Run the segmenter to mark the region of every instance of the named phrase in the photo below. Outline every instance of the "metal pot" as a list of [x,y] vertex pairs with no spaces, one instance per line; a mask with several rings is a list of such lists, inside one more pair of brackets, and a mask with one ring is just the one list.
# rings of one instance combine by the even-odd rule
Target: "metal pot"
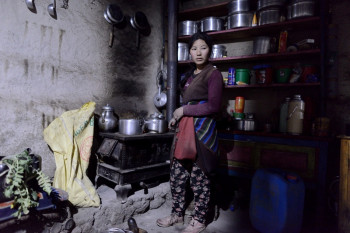
[[178,61],[183,61],[188,60],[189,55],[189,51],[188,44],[186,43],[179,42],[178,45]]
[[257,3],[257,9],[258,11],[265,8],[273,6],[277,6],[282,7],[285,3],[287,1],[283,0],[259,0]]
[[198,30],[198,25],[196,21],[195,21],[185,20],[187,21],[183,21],[179,22],[178,31],[178,35],[181,36],[191,35],[195,34]]
[[216,17],[209,17],[205,18],[200,21],[201,25],[201,30],[202,32],[215,31],[219,31],[224,29],[224,20],[220,18]]
[[142,127],[143,121],[139,119],[119,119],[119,133],[127,135],[135,135],[142,134]]
[[249,1],[250,0],[234,0],[229,3],[228,4],[228,14],[232,14],[234,13],[248,11],[250,10]]
[[266,54],[270,52],[271,42],[271,38],[267,36],[258,36],[260,37],[256,37],[253,42],[253,54]]
[[314,16],[314,8],[315,2],[311,0],[307,0],[305,1],[294,1],[291,6],[291,18],[305,17]]
[[212,51],[211,58],[221,58],[227,55],[226,46],[217,44],[214,44],[212,48]]
[[154,113],[155,114],[151,114],[149,118],[145,120],[143,128],[151,133],[165,133],[167,130],[167,122],[162,114]]
[[119,117],[114,113],[114,108],[107,104],[106,106],[102,107],[102,111],[103,109],[101,116],[98,121],[98,125],[100,130],[104,132],[114,132],[117,130],[118,126],[118,121]]
[[272,23],[276,23],[280,22],[281,12],[279,7],[271,7],[258,11],[258,25],[263,25]]
[[227,29],[229,29],[241,27],[251,27],[252,25],[253,16],[254,16],[253,12],[237,12],[239,13],[235,13],[228,16],[227,23]]

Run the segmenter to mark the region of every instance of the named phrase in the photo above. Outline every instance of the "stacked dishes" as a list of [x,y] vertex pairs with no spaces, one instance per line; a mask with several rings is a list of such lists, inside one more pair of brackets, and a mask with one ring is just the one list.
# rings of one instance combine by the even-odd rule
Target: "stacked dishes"
[[250,12],[249,0],[232,0],[228,5],[227,29],[237,28],[242,27],[248,27],[252,26],[253,15],[254,16],[253,12]]

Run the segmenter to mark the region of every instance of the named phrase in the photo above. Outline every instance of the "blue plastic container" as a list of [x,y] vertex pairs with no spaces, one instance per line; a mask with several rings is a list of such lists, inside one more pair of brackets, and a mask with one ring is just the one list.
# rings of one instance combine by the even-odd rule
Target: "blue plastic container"
[[302,223],[304,206],[305,188],[303,180],[296,174],[275,169],[258,169],[253,176],[252,183],[249,214],[252,225],[257,230],[262,233],[296,233],[300,232]]

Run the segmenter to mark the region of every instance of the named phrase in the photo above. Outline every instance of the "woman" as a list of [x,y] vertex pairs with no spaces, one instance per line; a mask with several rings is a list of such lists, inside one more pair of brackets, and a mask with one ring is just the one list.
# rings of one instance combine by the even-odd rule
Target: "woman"
[[176,150],[179,146],[174,139],[172,154],[176,155],[172,159],[170,175],[170,182],[172,197],[172,211],[171,215],[157,220],[158,226],[167,227],[184,222],[185,202],[185,194],[186,184],[189,179],[194,196],[195,208],[194,215],[189,225],[182,233],[196,233],[205,230],[205,220],[210,198],[210,174],[214,171],[218,159],[217,155],[218,145],[216,126],[214,115],[220,111],[223,86],[223,78],[220,72],[209,63],[209,59],[212,49],[212,42],[209,36],[204,33],[196,33],[191,38],[189,42],[190,53],[195,66],[187,76],[181,82],[180,86],[182,93],[183,106],[176,109],[173,113],[173,117],[169,123],[169,128],[176,125],[187,117],[193,117],[193,126],[195,130],[195,142],[196,156],[193,160],[189,159],[177,159]]

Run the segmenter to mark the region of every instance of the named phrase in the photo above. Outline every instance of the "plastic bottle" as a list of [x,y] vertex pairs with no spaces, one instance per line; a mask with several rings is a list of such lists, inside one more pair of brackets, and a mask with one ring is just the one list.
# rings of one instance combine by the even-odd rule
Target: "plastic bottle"
[[281,105],[280,111],[279,128],[279,132],[284,133],[288,132],[287,131],[287,124],[288,108],[290,100],[290,97],[286,97],[284,102]]
[[290,102],[288,108],[287,127],[287,132],[294,135],[298,135],[302,134],[303,130],[303,122],[304,118],[305,104],[300,95],[294,95],[292,100]]

